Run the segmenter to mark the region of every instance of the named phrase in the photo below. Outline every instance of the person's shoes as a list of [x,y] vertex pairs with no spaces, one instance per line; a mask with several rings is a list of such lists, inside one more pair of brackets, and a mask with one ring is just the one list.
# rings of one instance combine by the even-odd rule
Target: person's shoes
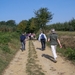
[[23,50],[22,51],[23,53]]
[[46,49],[42,49],[42,51],[44,50]]
[[55,63],[57,63],[57,60],[54,60]]
[[58,57],[54,58],[54,62],[57,63],[57,62],[56,58]]
[[46,48],[42,49],[45,50],[45,49]]
[[24,48],[24,50],[25,50],[25,49]]
[[42,51],[46,49],[44,48],[42,48]]
[[43,48],[40,49],[43,51]]
[[43,52],[43,49],[42,50]]
[[22,47],[21,49],[20,47],[21,51],[23,51]]

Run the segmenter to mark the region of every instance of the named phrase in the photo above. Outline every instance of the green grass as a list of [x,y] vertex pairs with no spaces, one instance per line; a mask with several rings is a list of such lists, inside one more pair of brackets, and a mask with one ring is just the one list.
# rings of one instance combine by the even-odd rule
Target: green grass
[[37,64],[37,55],[33,44],[32,41],[29,41],[29,48],[28,57],[27,62],[28,60],[26,67],[27,70],[26,71],[28,75],[45,75],[41,67],[41,65]]
[[19,36],[19,34],[15,32],[10,32],[12,33],[8,32],[4,33],[6,32],[0,32],[0,75],[2,75],[3,72],[8,65],[9,63],[13,58],[16,53],[20,47]]

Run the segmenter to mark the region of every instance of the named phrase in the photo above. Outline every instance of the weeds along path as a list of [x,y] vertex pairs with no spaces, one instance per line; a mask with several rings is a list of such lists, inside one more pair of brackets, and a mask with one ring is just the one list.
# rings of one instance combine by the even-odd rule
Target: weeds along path
[[27,75],[45,75],[43,70],[42,69],[41,65],[38,64],[39,60],[38,61],[37,53],[33,44],[32,41],[29,41],[29,47],[28,56],[26,68],[27,69],[26,72],[27,70]]
[[52,57],[53,56],[51,51],[49,47],[46,47],[46,50],[43,51],[39,48],[41,48],[41,46],[40,42],[36,41],[33,41],[33,45],[35,46],[35,49],[37,53],[37,56],[39,60],[38,64],[40,64],[42,69],[44,70],[45,74],[46,75],[75,75],[75,67],[70,61],[66,60],[58,54],[57,62],[56,64]]
[[27,75],[26,72],[26,66],[28,54],[28,52],[29,44],[28,46],[29,42],[27,40],[26,45],[26,50],[22,52],[21,50],[18,51],[13,59],[10,63],[6,70],[4,71],[3,75]]

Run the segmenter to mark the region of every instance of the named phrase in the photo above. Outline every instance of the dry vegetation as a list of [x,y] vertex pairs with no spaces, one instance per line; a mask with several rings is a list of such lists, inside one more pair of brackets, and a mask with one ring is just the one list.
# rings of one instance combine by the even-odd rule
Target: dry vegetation
[[61,42],[63,46],[63,48],[70,48],[74,49],[75,47],[74,48],[75,44],[75,32],[57,32],[59,36]]

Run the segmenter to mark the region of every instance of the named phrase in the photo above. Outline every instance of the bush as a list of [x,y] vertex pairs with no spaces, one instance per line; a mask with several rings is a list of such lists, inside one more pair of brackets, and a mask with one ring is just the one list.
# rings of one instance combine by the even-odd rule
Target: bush
[[15,32],[5,32],[7,33],[3,32],[0,32],[0,75],[2,75],[2,72],[7,66],[12,59],[15,54],[18,50],[20,46],[19,37],[19,33]]
[[75,60],[75,50],[71,49],[72,48],[67,48],[65,52],[66,57],[70,60]]
[[0,48],[6,53],[6,52],[9,53],[10,53],[10,49],[9,49],[8,45],[4,45]]

